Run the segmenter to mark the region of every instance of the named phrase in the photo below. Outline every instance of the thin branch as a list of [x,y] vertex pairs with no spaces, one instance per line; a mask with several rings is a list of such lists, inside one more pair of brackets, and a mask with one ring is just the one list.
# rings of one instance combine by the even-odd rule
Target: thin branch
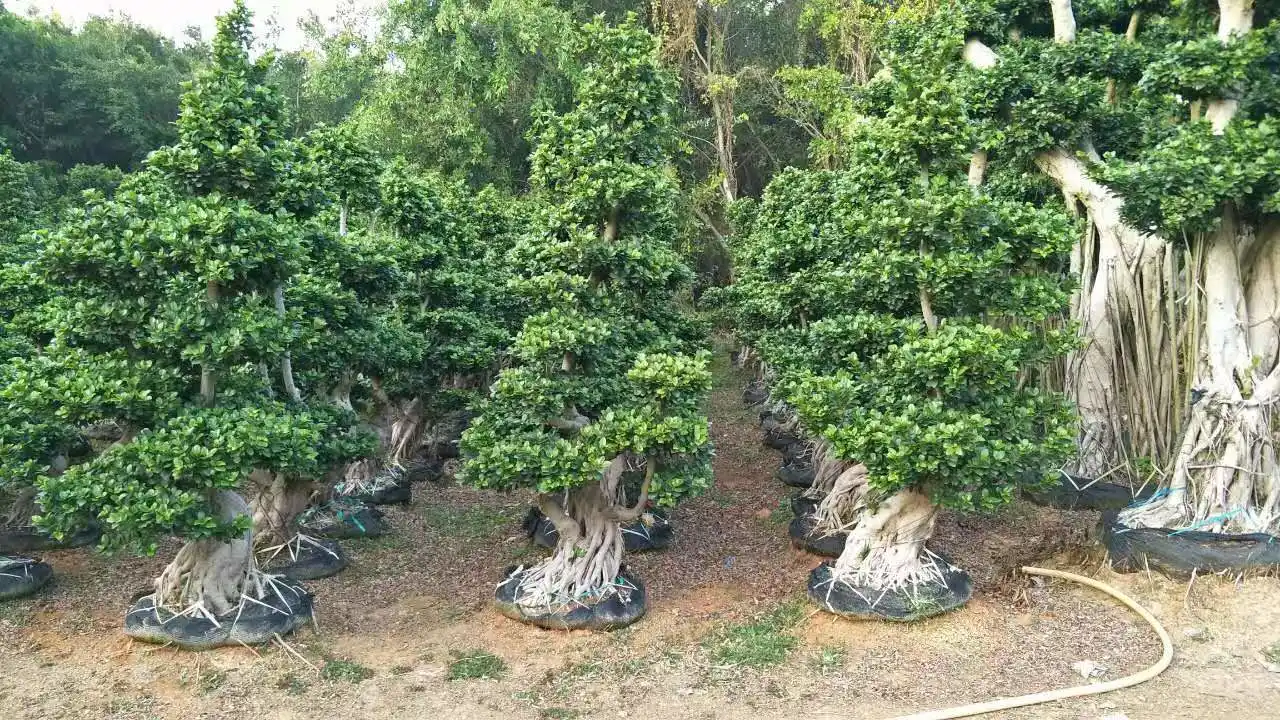
[[608,512],[613,519],[623,523],[628,523],[639,519],[644,512],[648,501],[649,492],[656,465],[655,460],[651,457],[647,459],[645,470],[645,476],[640,491],[639,498],[632,508],[615,506]]

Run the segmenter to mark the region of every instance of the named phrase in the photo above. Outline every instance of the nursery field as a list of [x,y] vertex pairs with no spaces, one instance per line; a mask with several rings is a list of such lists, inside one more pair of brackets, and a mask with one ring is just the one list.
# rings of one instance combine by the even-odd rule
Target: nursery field
[[1153,575],[1112,574],[1089,542],[1096,513],[1051,511],[1020,502],[993,517],[942,517],[934,545],[973,573],[977,589],[972,603],[957,612],[914,624],[858,623],[820,612],[803,598],[804,579],[819,559],[789,548],[787,488],[772,478],[779,456],[761,445],[753,411],[740,404],[746,375],[733,371],[720,353],[710,411],[716,449],[714,490],[676,511],[677,541],[665,552],[629,556],[651,593],[648,617],[614,634],[544,631],[506,619],[491,608],[492,586],[505,566],[537,555],[519,528],[529,497],[484,494],[458,487],[417,484],[412,505],[386,510],[396,530],[382,539],[347,542],[352,567],[336,577],[308,582],[317,599],[317,623],[276,644],[192,653],[130,641],[120,633],[122,613],[172,554],[166,546],[154,559],[106,558],[86,549],[45,553],[59,571],[50,589],[0,608],[0,703],[9,718],[648,718],[876,718],[1082,683],[1072,665],[1085,659],[1106,668],[1105,680],[1136,671],[1157,659],[1160,645],[1141,621],[1098,593],[1062,583],[1033,583],[1012,573],[1020,563],[1034,562],[1088,574],[1119,587],[1152,609],[1173,635],[1177,651],[1173,666],[1157,679],[1132,689],[996,715],[1005,718],[1273,718],[1280,689],[1280,644],[1280,579],[1262,576],[1238,582],[1204,576],[1188,584]]

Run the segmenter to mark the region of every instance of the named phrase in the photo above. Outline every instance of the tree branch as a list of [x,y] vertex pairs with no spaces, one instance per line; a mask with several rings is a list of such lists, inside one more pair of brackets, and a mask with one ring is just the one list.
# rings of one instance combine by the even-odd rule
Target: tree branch
[[539,509],[554,525],[561,540],[570,543],[575,542],[581,538],[581,527],[565,511],[561,503],[553,494],[540,493],[537,499],[537,505]]
[[623,523],[633,522],[642,516],[648,502],[649,492],[656,465],[655,461],[651,456],[646,462],[644,479],[641,486],[639,498],[633,507],[615,506],[610,510],[609,515],[614,519]]
[[1076,38],[1076,25],[1071,0],[1050,0],[1053,20],[1055,42],[1063,44],[1073,42]]
[[[202,405],[206,407],[212,407],[216,400],[216,372],[211,363],[207,362],[201,366],[201,375],[200,392]],[[216,311],[219,301],[220,291],[216,281],[209,280],[206,287],[206,302],[210,311]]]
[[[290,400],[296,403],[302,403],[301,393],[295,383],[292,367],[290,351],[285,350],[281,358],[281,369],[283,382],[286,393]],[[275,309],[278,317],[283,321],[286,316],[286,311],[282,283],[277,282],[273,290]]]

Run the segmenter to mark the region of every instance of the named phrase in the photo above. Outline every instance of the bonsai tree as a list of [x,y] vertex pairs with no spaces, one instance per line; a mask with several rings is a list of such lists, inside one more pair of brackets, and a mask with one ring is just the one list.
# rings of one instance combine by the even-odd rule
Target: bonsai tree
[[1063,211],[1040,209],[1005,192],[988,192],[972,152],[980,143],[965,100],[966,83],[949,60],[959,57],[963,43],[928,34],[902,42],[887,58],[894,72],[873,82],[855,98],[861,117],[845,133],[846,171],[788,171],[773,180],[755,216],[735,294],[746,325],[776,378],[775,391],[819,444],[818,477],[825,494],[815,512],[816,534],[845,534],[838,560],[815,569],[808,584],[811,598],[826,610],[851,617],[914,619],[953,609],[969,599],[969,577],[927,547],[939,509],[988,510],[1010,501],[1019,485],[1039,483],[1069,456],[1073,431],[1067,404],[1061,396],[1036,389],[1036,372],[1071,346],[1067,332],[1041,330],[1045,320],[1066,308],[1068,285],[1060,275],[1046,271],[1046,262],[1066,254],[1076,227]]
[[[280,136],[280,101],[264,82],[267,60],[249,61],[250,16],[241,2],[219,20],[211,65],[191,83],[181,101],[177,144],[152,153],[142,171],[124,180],[112,200],[91,199],[83,214],[46,236],[36,264],[44,281],[61,289],[42,310],[53,338],[37,363],[7,392],[78,427],[108,423],[115,427],[114,442],[91,460],[40,480],[38,525],[62,538],[91,519],[102,526],[104,547],[155,551],[160,538],[177,534],[187,542],[156,580],[154,592],[140,599],[126,617],[126,632],[135,637],[187,647],[264,642],[310,618],[310,596],[295,582],[262,573],[255,562],[252,510],[239,491],[248,488],[259,511],[282,507],[268,496],[291,484],[319,477],[362,445],[348,433],[348,420],[327,407],[307,407],[291,389],[287,362],[291,334],[279,300],[290,280],[309,260],[305,220],[314,213],[316,192],[297,167],[298,149]],[[278,530],[282,519],[259,522]]]
[[[16,554],[33,548],[15,538],[14,531],[26,531],[34,506],[34,481],[54,459],[67,434],[60,422],[48,422],[6,406],[0,419],[0,499],[3,512],[0,519],[0,600],[23,596],[36,591],[52,578],[52,569],[48,564]],[[30,226],[35,210],[25,170],[8,151],[0,151],[0,256],[0,285],[8,291],[25,287],[22,264],[26,257],[24,235]],[[7,301],[11,297],[6,292],[6,300],[0,308],[0,352],[4,360],[28,355],[33,350],[27,338],[17,330],[14,316],[23,310],[20,304]],[[8,370],[7,366],[0,366],[0,374]]]
[[[1135,226],[1156,228],[1164,238],[1187,238],[1191,248],[1185,269],[1193,280],[1193,317],[1199,319],[1189,375],[1192,384],[1185,423],[1172,467],[1152,502],[1125,511],[1120,520],[1130,527],[1234,533],[1280,533],[1280,476],[1272,415],[1280,400],[1280,326],[1276,321],[1280,301],[1280,157],[1276,152],[1275,114],[1280,108],[1275,69],[1280,59],[1280,21],[1274,8],[1236,0],[1221,0],[1216,17],[1203,6],[1177,8],[1178,17],[1157,17],[1149,24],[1153,49],[1134,92],[1152,107],[1164,107],[1171,95],[1181,101],[1175,125],[1126,155],[1107,156],[1094,173],[1124,200],[1124,216]],[[1171,558],[1153,558],[1151,565],[1172,567]],[[1151,126],[1166,119],[1153,114],[1144,118]],[[1068,8],[1054,16],[1067,23]],[[1274,553],[1264,563],[1280,562]]]
[[[1134,540],[1191,529],[1225,533],[1276,533],[1280,525],[1274,451],[1268,415],[1277,398],[1275,291],[1277,160],[1270,148],[1275,107],[1274,70],[1278,51],[1274,8],[1231,0],[1211,6],[1149,2],[1073,5],[1057,0],[1044,4],[1012,3],[1003,17],[986,4],[969,5],[954,34],[967,37],[966,60],[976,68],[985,102],[1002,127],[1019,130],[1012,146],[1025,146],[1031,160],[1090,221],[1090,231],[1074,263],[1083,271],[1076,316],[1085,330],[1079,373],[1067,381],[1081,413],[1081,466],[1112,470],[1129,456],[1146,457],[1161,471],[1154,499],[1122,511],[1120,530],[1111,536],[1111,556],[1118,567],[1156,567],[1186,571],[1205,558],[1178,557],[1177,539],[1135,554]],[[1220,558],[1209,564],[1217,570],[1240,565]],[[1249,554],[1247,562],[1274,562],[1274,556]]]
[[395,291],[382,302],[381,332],[404,336],[399,343],[378,341],[376,352],[360,370],[369,381],[372,412],[383,442],[380,456],[351,465],[338,488],[339,494],[381,497],[394,488],[407,488],[407,479],[440,474],[438,457],[422,458],[423,448],[435,454],[439,447],[432,437],[432,421],[466,406],[495,370],[499,350],[511,340],[506,311],[498,300],[505,277],[502,237],[483,242],[477,202],[467,189],[397,160],[389,165],[379,180],[378,230],[368,230],[372,242],[393,258],[402,277]]
[[[655,40],[631,20],[614,28],[599,19],[583,27],[574,40],[574,109],[540,119],[530,163],[540,206],[537,220],[513,250],[514,289],[523,294],[530,312],[511,348],[510,366],[502,370],[462,440],[464,481],[481,488],[536,490],[540,510],[554,522],[559,537],[552,556],[531,566],[512,568],[497,590],[498,608],[509,616],[547,627],[616,628],[636,621],[646,608],[643,584],[624,569],[622,525],[639,517],[652,497],[666,503],[707,486],[709,473],[708,423],[700,405],[710,387],[706,353],[696,353],[698,330],[680,315],[674,293],[691,281],[691,273],[673,250],[675,184],[666,153],[671,144],[673,80],[659,61]],[[623,474],[634,469],[644,474],[635,502],[623,499]]]

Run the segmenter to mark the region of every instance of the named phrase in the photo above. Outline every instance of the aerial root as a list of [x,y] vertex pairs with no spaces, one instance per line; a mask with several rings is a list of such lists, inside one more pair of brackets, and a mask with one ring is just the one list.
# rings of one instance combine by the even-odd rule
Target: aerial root
[[258,554],[265,555],[264,564],[273,560],[282,552],[288,552],[291,561],[297,561],[306,546],[315,546],[336,559],[340,556],[323,541],[298,531],[291,539],[283,543],[261,549]]

